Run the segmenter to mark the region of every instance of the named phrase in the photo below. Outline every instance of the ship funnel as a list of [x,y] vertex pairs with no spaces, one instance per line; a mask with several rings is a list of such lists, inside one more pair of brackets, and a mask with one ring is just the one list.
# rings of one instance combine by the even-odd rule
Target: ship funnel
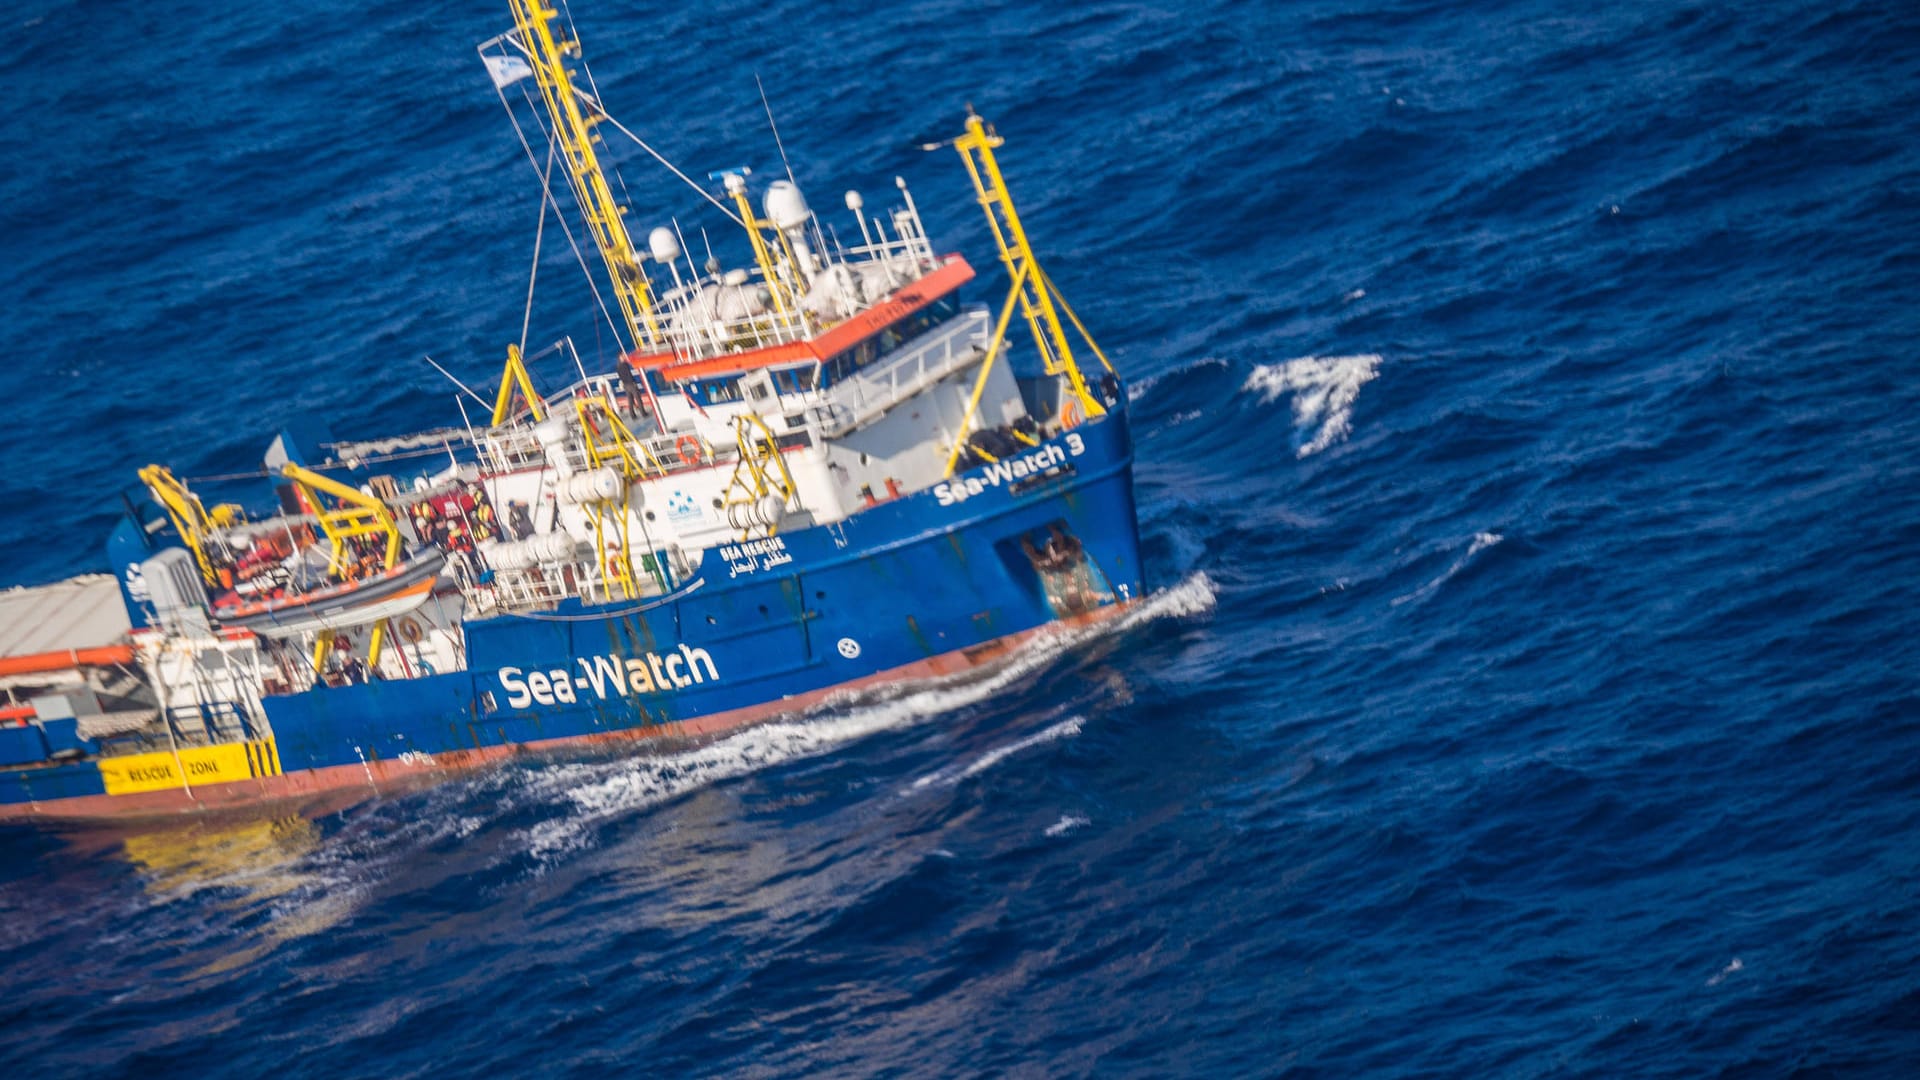
[[650,233],[648,240],[651,257],[658,263],[671,266],[681,256],[682,251],[675,232],[666,226],[655,227]]

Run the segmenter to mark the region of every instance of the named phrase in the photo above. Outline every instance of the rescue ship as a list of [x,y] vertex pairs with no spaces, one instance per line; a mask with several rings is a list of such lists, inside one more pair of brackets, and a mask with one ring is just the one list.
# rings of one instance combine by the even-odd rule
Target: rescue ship
[[509,344],[497,391],[454,425],[380,440],[339,441],[317,420],[282,429],[265,451],[256,504],[208,502],[163,464],[139,471],[143,495],[106,544],[112,572],[0,595],[0,817],[119,818],[384,791],[527,751],[597,743],[695,740],[812,706],[849,689],[962,673],[997,661],[1047,627],[1107,620],[1142,594],[1125,393],[1113,367],[1036,259],[994,153],[1003,140],[969,107],[953,148],[970,177],[1008,284],[991,306],[962,299],[977,271],[962,255],[935,251],[904,179],[895,206],[876,216],[849,190],[840,226],[814,211],[789,173],[767,184],[747,167],[714,170],[703,185],[656,155],[728,222],[697,263],[676,220],[635,241],[602,161],[605,131],[635,137],[602,107],[568,16],[535,0],[510,0],[514,26],[478,52],[545,191],[542,213],[590,235],[579,248],[621,352],[592,371],[568,339],[537,349]]

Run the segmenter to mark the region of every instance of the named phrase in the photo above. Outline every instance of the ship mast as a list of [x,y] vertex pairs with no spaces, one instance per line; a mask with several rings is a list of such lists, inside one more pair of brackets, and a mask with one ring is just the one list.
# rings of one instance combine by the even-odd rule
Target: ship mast
[[965,134],[952,141],[954,146],[961,153],[997,246],[1047,374],[1067,377],[1070,392],[1090,419],[1107,412],[1091,390],[1073,354],[1065,330],[1054,305],[1057,294],[1034,258],[1025,229],[1006,187],[994,150],[1005,142],[969,108]]
[[602,118],[585,111],[563,60],[579,54],[578,43],[556,39],[552,24],[559,12],[538,0],[509,0],[515,21],[518,41],[524,48],[550,118],[552,136],[565,156],[572,189],[606,266],[634,347],[659,347],[660,333],[651,287],[641,265],[641,258],[623,222],[624,209],[616,203],[594,148],[593,126]]

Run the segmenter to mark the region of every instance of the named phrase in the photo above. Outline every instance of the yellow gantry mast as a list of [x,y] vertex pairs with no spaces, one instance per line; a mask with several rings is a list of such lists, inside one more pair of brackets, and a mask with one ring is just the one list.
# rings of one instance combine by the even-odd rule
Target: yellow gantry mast
[[637,252],[596,154],[593,127],[601,118],[585,111],[563,60],[579,54],[578,43],[557,40],[552,25],[559,12],[538,0],[510,0],[519,42],[523,45],[549,114],[553,139],[566,158],[571,186],[609,273],[613,288],[635,347],[657,347],[661,332],[654,310],[652,291]]
[[497,394],[491,421],[492,426],[497,427],[512,417],[513,413],[514,394],[517,389],[525,401],[534,421],[539,422],[545,418],[541,397],[534,391],[520,346],[510,343],[507,347],[508,358],[503,373],[500,387]]
[[739,173],[727,173],[725,181],[726,190],[735,201],[739,211],[741,222],[748,233],[757,264],[761,271],[777,316],[787,318],[798,305],[797,300],[788,294],[788,287],[777,275],[773,255],[762,230],[771,231],[785,247],[789,266],[797,268],[798,264],[784,234],[773,221],[758,218],[754,212],[743,175]]
[[1071,399],[1062,410],[1076,403],[1085,420],[1103,416],[1107,411],[1088,384],[1076,360],[1058,312],[1064,310],[1076,330],[1110,373],[1113,367],[1035,259],[1021,220],[1008,192],[993,150],[1005,142],[969,108],[965,133],[952,142],[962,156],[1011,281],[1008,300],[997,321],[981,371],[946,466],[946,476],[954,472],[983,393],[991,366],[1000,349],[1015,303],[1023,313],[1047,374],[1066,378]]

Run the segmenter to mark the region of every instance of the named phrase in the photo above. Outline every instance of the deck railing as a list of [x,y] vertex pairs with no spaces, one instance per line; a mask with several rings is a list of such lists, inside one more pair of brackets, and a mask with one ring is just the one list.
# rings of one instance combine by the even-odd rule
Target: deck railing
[[883,414],[952,373],[977,363],[984,356],[974,339],[988,328],[985,310],[967,311],[959,318],[902,349],[891,358],[848,375],[829,388],[829,401],[818,407],[821,434],[832,439]]

